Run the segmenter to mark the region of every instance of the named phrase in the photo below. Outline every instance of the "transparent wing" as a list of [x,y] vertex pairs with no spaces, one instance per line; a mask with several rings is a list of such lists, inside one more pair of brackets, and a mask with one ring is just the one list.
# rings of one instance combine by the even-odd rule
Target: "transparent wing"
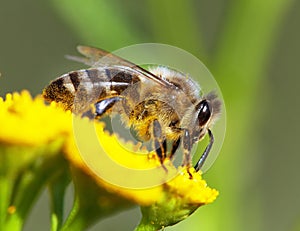
[[174,85],[169,82],[157,76],[145,69],[131,62],[113,54],[106,51],[102,49],[85,46],[78,46],[77,48],[78,52],[82,54],[85,57],[70,56],[66,56],[68,59],[79,62],[84,63],[87,65],[92,66],[97,66],[101,64],[104,65],[116,65],[129,67],[135,70],[140,74],[149,79],[156,82],[157,83],[168,87],[172,87]]

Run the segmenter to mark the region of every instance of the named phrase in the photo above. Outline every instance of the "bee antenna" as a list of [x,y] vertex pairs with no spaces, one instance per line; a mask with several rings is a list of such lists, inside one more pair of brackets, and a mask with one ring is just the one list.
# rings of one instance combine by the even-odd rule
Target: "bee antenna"
[[210,129],[208,129],[208,134],[210,139],[209,143],[201,156],[197,163],[194,167],[197,172],[201,169],[206,160],[211,149],[214,142],[214,137]]

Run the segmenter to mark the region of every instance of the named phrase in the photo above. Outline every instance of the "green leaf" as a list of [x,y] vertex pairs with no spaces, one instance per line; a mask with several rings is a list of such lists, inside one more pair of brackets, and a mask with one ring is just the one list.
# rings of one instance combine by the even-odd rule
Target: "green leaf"
[[49,184],[49,190],[51,201],[51,231],[57,231],[61,228],[63,221],[64,202],[64,198],[65,192],[67,187],[70,182],[70,178],[68,170],[68,168],[62,168],[61,171],[58,171]]
[[84,230],[92,225],[97,221],[107,216],[117,212],[128,208],[134,205],[125,199],[118,196],[107,191],[97,184],[94,179],[90,176],[84,173],[80,169],[72,168],[72,178],[74,183],[75,189],[75,200],[71,211],[66,221],[63,225],[61,229],[62,231],[66,231],[70,230],[75,231],[80,231]]
[[63,162],[62,156],[58,155],[62,143],[60,139],[54,141],[54,142],[37,147],[23,146],[13,146],[1,144],[0,149],[0,159],[1,163],[0,168],[1,173],[0,178],[1,191],[0,230],[21,230],[33,204],[41,191],[46,185],[56,171],[62,166],[59,164]]

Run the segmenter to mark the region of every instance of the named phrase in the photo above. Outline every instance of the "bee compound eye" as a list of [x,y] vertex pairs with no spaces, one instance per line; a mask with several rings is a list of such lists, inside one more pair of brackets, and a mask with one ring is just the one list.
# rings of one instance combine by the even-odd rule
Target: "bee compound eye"
[[198,116],[199,125],[202,126],[203,126],[207,123],[211,116],[211,113],[209,105],[207,101],[205,100],[201,101],[197,106],[197,110],[199,111]]

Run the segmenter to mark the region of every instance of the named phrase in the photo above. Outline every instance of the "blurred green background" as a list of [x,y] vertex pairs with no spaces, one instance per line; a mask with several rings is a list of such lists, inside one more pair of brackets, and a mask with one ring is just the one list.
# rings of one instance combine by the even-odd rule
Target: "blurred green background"
[[[208,183],[220,191],[220,195],[216,202],[211,205],[200,208],[196,213],[181,223],[165,230],[246,231],[260,230],[293,231],[300,230],[300,185],[298,177],[300,172],[299,133],[299,105],[300,81],[299,76],[300,42],[300,1],[292,0],[244,0],[215,0],[209,1],[185,0],[122,0],[55,0],[43,1],[31,0],[25,1],[17,0],[5,1],[1,0],[0,8],[0,95],[4,96],[7,92],[29,89],[33,94],[38,94],[50,80],[64,73],[83,66],[64,59],[64,54],[75,54],[75,45],[84,44],[112,50],[137,43],[152,42],[164,43],[180,47],[193,54],[203,61],[214,75],[219,84],[225,98],[227,113],[227,132],[222,152],[212,168],[205,175]],[[139,210],[136,208],[102,221],[89,230],[133,230],[140,218]],[[48,211],[47,196],[45,192],[34,209],[25,230],[48,230]]]

